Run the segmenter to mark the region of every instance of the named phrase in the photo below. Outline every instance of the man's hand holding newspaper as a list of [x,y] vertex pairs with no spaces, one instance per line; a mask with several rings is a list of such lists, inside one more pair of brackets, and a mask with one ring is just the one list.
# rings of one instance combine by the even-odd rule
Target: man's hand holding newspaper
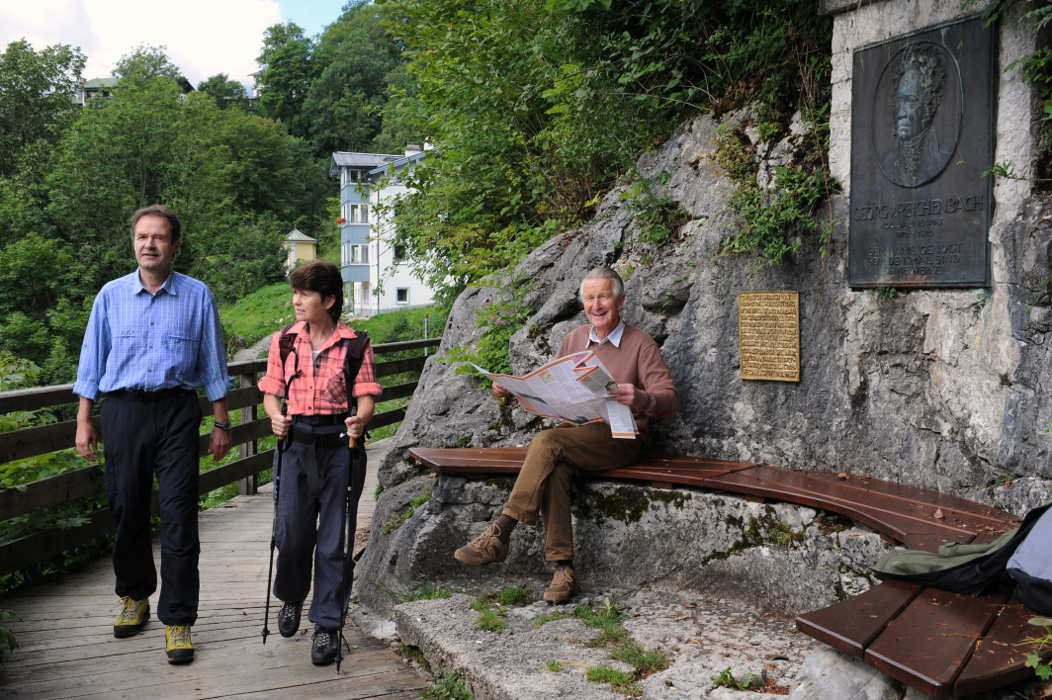
[[637,437],[638,432],[630,407],[637,399],[634,389],[628,390],[625,385],[618,385],[592,351],[586,350],[555,359],[530,373],[522,376],[495,374],[475,365],[476,369],[494,382],[494,395],[501,395],[500,388],[516,397],[527,411],[547,418],[558,418],[580,424],[602,419],[610,425],[612,437],[630,439]]

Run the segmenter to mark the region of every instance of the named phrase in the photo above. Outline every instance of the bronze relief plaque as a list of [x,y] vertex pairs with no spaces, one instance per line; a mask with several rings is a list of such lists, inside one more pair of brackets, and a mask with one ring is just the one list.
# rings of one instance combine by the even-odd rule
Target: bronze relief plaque
[[849,238],[849,284],[854,287],[893,286],[936,287],[989,286],[988,231],[992,206],[992,179],[982,173],[993,166],[995,114],[996,33],[974,18],[948,23],[857,50],[853,56],[852,93],[852,133]]
[[794,382],[800,382],[799,292],[791,291],[758,291],[738,293],[740,369],[741,380],[764,380]]

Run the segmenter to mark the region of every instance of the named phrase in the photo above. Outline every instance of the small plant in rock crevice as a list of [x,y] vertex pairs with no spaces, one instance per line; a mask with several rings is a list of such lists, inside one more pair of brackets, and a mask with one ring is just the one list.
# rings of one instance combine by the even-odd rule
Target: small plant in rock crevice
[[427,700],[474,700],[474,696],[467,690],[465,680],[461,674],[444,669],[438,669],[426,689],[420,695]]
[[1032,649],[1026,653],[1025,666],[1034,669],[1035,674],[1040,680],[1047,681],[1052,679],[1052,661],[1049,654],[1052,649],[1052,618],[1046,617],[1035,617],[1028,620],[1029,624],[1040,627],[1044,633],[1024,640],[1023,644],[1029,645]]
[[405,509],[394,515],[384,524],[383,529],[384,534],[390,534],[399,528],[413,516],[417,508],[431,499],[431,488],[429,487],[420,495],[410,500]]
[[710,677],[715,687],[724,687],[737,690],[753,690],[762,687],[764,684],[762,677],[755,674],[748,674],[741,679],[736,679],[729,667],[717,674],[717,675]]
[[511,586],[503,589],[495,594],[488,594],[475,598],[470,608],[480,613],[476,620],[477,626],[481,629],[493,632],[503,631],[508,626],[505,618],[508,607],[515,607],[527,605],[533,600],[529,588],[518,586]]

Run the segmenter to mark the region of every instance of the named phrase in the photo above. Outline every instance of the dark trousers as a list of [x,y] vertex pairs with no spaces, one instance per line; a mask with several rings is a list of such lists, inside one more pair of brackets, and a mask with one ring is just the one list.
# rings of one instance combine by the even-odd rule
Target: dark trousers
[[[314,594],[308,617],[314,624],[333,631],[341,626],[347,596],[344,587],[348,497],[357,500],[361,490],[358,477],[350,478],[351,454],[344,441],[341,445],[330,441],[304,442],[294,439],[289,441],[282,456],[280,482],[278,486],[276,544],[279,552],[273,594],[282,601],[293,602],[303,601],[311,589],[311,565],[314,569]],[[292,430],[301,434],[311,428],[294,424]]]
[[108,396],[102,406],[102,434],[105,452],[105,484],[115,526],[115,537],[113,560],[117,595],[141,599],[149,597],[157,589],[157,575],[152,553],[150,525],[152,483],[155,473],[158,481],[161,525],[161,590],[157,616],[165,625],[191,625],[196,621],[199,595],[198,478],[198,432],[201,414],[196,393],[187,390],[162,399],[146,401],[122,395]]

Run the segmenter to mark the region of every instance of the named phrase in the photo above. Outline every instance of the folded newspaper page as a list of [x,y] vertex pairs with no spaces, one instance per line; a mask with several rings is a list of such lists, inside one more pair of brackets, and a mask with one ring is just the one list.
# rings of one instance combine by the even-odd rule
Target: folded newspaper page
[[609,397],[608,392],[616,384],[608,371],[593,351],[585,350],[558,358],[523,376],[495,374],[473,364],[477,370],[516,396],[527,411],[547,418],[559,418],[579,424],[600,420],[607,422],[610,426],[612,438],[634,439],[638,433],[630,408]]

